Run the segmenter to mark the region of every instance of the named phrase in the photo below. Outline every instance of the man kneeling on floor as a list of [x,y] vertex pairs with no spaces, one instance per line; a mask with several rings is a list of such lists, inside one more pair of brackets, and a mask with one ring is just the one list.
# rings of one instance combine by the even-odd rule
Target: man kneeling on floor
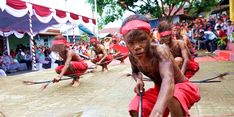
[[[151,44],[150,41],[153,37],[153,35],[150,31],[150,26],[146,17],[139,15],[133,15],[125,19],[120,30],[121,34],[123,34],[126,44],[130,52],[129,58],[131,63],[132,73],[133,78],[136,79],[136,84],[134,90],[138,95],[139,93],[144,91],[143,74],[147,76],[153,80],[155,85],[153,88],[151,88],[144,92],[143,97],[143,106],[142,111],[143,117],[167,117],[170,111],[172,117],[188,117],[189,115],[188,111],[192,105],[200,100],[199,90],[197,86],[191,83],[184,75],[176,63],[169,49],[166,45],[155,44]],[[138,111],[139,103],[139,96],[137,95],[131,101],[129,105],[129,112],[132,117],[137,117],[139,110]]]

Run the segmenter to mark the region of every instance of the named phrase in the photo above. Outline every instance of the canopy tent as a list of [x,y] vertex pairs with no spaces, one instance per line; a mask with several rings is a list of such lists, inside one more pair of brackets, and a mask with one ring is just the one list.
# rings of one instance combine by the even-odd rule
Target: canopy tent
[[96,23],[95,19],[80,15],[70,12],[64,11],[57,9],[50,8],[43,6],[23,1],[19,0],[0,0],[0,29],[0,35],[4,36],[8,36],[11,34],[15,34],[18,38],[22,37],[24,33],[28,33],[30,32],[29,19],[29,15],[31,15],[33,35],[34,33],[34,35],[39,32],[46,29],[48,27],[55,24],[64,24],[68,22],[72,23],[73,24],[87,23],[91,23],[95,25]]
[[[0,35],[6,37],[14,33],[16,37],[21,38],[27,32],[30,36],[30,48],[33,55],[33,65],[32,70],[36,70],[35,49],[33,40],[33,36],[43,30],[46,30],[46,28],[52,25],[57,24],[65,24],[69,22],[73,24],[86,23],[91,23],[95,25],[96,23],[95,19],[91,18],[81,15],[79,15],[73,12],[69,12],[64,10],[59,9],[51,8],[26,1],[18,0],[0,0]],[[5,38],[4,39],[4,48],[5,50],[5,46],[9,44]],[[9,47],[8,50],[9,52]]]

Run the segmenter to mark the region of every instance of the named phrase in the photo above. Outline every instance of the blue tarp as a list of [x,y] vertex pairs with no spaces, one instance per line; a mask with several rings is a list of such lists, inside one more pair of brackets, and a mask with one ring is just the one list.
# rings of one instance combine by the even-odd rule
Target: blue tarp
[[80,30],[84,32],[90,37],[94,36],[94,34],[86,27],[82,24],[79,24],[78,27]]
[[151,26],[151,29],[157,27],[158,27],[158,26],[160,22],[158,19],[151,19],[149,22]]

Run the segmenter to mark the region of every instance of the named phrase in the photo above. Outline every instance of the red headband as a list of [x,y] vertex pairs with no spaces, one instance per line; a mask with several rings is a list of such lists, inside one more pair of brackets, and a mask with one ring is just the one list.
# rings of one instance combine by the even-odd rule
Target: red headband
[[139,20],[135,20],[131,21],[127,23],[120,29],[120,33],[124,35],[128,33],[130,30],[137,29],[142,29],[146,31],[148,33],[150,33],[150,24],[146,22]]
[[53,45],[62,44],[64,44],[68,46],[69,44],[65,38],[63,37],[56,37],[53,42]]
[[167,36],[172,34],[172,31],[170,30],[166,30],[168,31],[164,31],[158,34],[160,34],[160,38],[161,37]]

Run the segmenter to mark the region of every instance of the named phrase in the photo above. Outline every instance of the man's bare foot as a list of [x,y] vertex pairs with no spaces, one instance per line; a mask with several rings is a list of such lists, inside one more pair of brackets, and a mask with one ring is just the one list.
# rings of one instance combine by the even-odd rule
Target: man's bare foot
[[71,85],[75,84],[74,83],[73,80],[70,84]]
[[104,69],[103,72],[106,73],[110,70],[107,69]]
[[72,85],[75,83],[76,79],[73,79],[71,83],[69,84]]
[[78,80],[74,81],[74,83],[72,85],[72,87],[78,87],[80,85],[80,81]]

